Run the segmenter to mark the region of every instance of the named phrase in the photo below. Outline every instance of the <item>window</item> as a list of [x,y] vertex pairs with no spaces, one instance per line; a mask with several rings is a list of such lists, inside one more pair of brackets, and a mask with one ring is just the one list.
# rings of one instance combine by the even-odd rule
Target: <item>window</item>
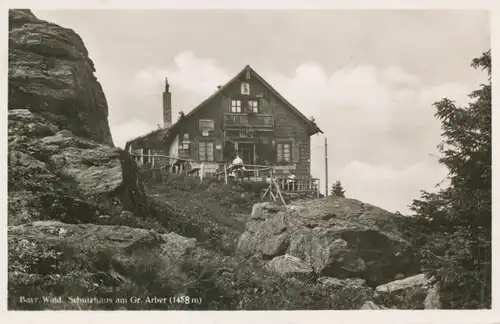
[[214,160],[214,146],[213,148],[214,143],[210,142],[199,142],[199,160],[202,161],[213,162]]
[[248,105],[249,111],[255,113],[259,113],[259,108],[258,101],[254,100],[250,100],[249,102],[248,100]]
[[288,162],[291,161],[291,145],[289,144],[283,144],[283,160]]
[[150,163],[152,162],[152,158],[151,156],[152,154],[151,149],[143,149],[141,155],[142,160],[141,163],[144,164]]
[[187,133],[183,135],[183,141],[185,142],[189,142],[189,133],[188,135]]
[[236,113],[241,113],[241,101],[239,100],[231,100],[231,112]]
[[291,144],[289,143],[278,143],[277,146],[277,161],[280,162],[285,162],[283,161],[290,162],[291,160]]

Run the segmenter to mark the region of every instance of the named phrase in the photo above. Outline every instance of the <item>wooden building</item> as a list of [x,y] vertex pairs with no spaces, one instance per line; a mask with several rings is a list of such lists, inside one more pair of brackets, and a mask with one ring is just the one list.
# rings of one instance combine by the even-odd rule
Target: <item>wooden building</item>
[[129,140],[124,148],[132,152],[142,154],[142,163],[173,164],[176,160],[153,160],[150,155],[160,154],[185,159],[190,159],[204,164],[205,168],[217,169],[220,163],[231,163],[237,151],[245,164],[278,166],[285,173],[293,171],[296,176],[311,176],[310,163],[311,151],[310,136],[322,132],[313,120],[307,118],[248,65],[238,74],[190,112],[172,124],[171,95],[167,79],[163,96],[163,112],[164,126],[145,135]]

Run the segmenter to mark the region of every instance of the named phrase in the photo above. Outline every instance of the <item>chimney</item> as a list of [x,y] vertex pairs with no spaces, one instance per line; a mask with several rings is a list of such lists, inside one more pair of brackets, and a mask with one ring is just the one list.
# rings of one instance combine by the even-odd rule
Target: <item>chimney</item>
[[163,127],[167,127],[172,125],[172,113],[171,98],[171,94],[169,90],[169,85],[168,80],[169,79],[165,78],[165,90],[163,93]]

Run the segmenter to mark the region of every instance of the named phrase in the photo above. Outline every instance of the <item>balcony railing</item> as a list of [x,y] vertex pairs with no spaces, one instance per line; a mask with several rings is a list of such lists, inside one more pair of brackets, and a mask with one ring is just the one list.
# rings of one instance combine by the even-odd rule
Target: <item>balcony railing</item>
[[254,114],[232,113],[225,113],[223,116],[223,128],[232,127],[247,127],[249,126],[271,128],[274,127],[274,116],[266,114]]

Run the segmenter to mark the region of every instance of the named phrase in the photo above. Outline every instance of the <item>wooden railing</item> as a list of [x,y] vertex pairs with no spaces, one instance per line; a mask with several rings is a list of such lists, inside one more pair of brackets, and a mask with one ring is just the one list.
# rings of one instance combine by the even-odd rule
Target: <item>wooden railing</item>
[[265,181],[271,183],[273,178],[275,184],[284,192],[315,192],[319,198],[320,182],[318,178],[306,177],[295,177],[294,179],[276,172],[276,169],[282,171],[282,166],[255,165],[243,164],[235,173],[231,172],[229,164],[209,162],[207,163],[199,162],[189,159],[185,159],[163,155],[147,155],[147,160],[151,162],[144,165],[140,162],[145,156],[144,154],[130,153],[138,163],[140,167],[150,170],[157,169],[160,173],[167,174],[184,174],[199,178],[201,183],[206,177],[214,177],[223,180],[227,183],[234,180],[239,181]]
[[292,178],[288,176],[278,176],[275,169],[281,167],[277,166],[255,165],[242,164],[244,165],[239,165],[241,168],[234,172],[230,172],[228,165],[224,164],[214,175],[220,179],[223,177],[226,183],[231,179],[242,181],[248,180],[249,181],[265,181],[270,183],[273,179],[275,184],[283,191],[288,192],[315,192],[319,198],[320,190],[320,181],[318,178],[308,177],[298,177]]
[[233,113],[225,113],[223,116],[223,128],[230,127],[249,126],[266,127],[270,127],[270,128],[274,126],[274,116],[272,115],[255,114]]
[[292,180],[293,179],[279,177],[275,179],[281,190],[288,192],[306,192],[315,191],[315,192],[319,190],[319,179],[315,178],[307,177],[298,177]]

